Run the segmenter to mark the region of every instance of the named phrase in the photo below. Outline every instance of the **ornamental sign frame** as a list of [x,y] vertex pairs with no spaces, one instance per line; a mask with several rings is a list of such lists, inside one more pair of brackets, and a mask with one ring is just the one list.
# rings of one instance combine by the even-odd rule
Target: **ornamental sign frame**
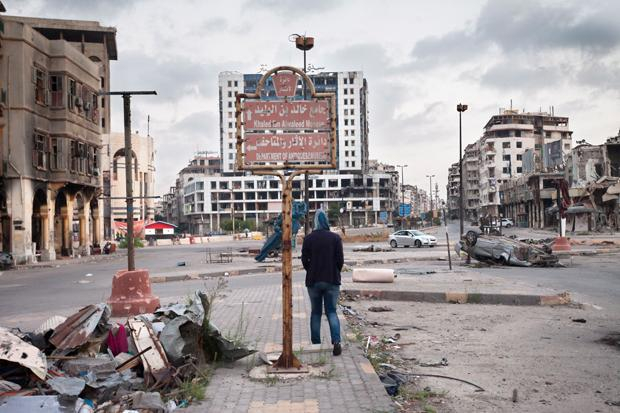
[[[278,66],[266,72],[258,82],[255,93],[236,93],[235,111],[236,117],[236,152],[235,169],[241,171],[245,170],[266,172],[280,170],[317,171],[337,168],[336,152],[337,148],[336,127],[337,118],[335,93],[317,93],[314,85],[308,75],[298,68],[290,66]],[[268,78],[272,80],[278,99],[261,99]],[[309,100],[295,100],[299,77],[309,94]]]

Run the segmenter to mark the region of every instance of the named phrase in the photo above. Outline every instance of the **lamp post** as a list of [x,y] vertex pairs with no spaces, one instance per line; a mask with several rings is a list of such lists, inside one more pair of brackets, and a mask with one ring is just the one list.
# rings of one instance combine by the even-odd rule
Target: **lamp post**
[[404,221],[405,209],[404,204],[405,206],[404,199],[404,168],[409,166],[406,164],[402,165],[396,165],[396,166],[401,168],[401,204],[399,207],[399,213],[402,206],[401,223],[401,229],[404,229]]
[[463,166],[462,143],[462,113],[468,109],[468,105],[459,103],[457,106],[457,110],[459,114],[459,179],[459,223],[460,227],[459,238],[463,237],[464,230],[464,226],[463,217],[464,213],[463,198]]
[[[295,34],[289,35],[289,39],[294,38],[296,48],[303,51],[303,72],[306,73],[307,66],[306,61],[306,52],[314,47],[314,38],[303,35]],[[307,207],[306,210],[304,222],[304,235],[308,234],[310,228],[309,221],[309,178],[307,172],[304,175],[304,201]],[[307,98],[307,89],[304,81],[303,90],[304,100],[308,99]]]
[[430,212],[430,226],[432,226],[433,214],[433,199],[432,182],[432,178],[436,176],[433,174],[431,175],[427,175],[425,176],[429,178],[429,195],[430,205],[430,209],[429,214]]

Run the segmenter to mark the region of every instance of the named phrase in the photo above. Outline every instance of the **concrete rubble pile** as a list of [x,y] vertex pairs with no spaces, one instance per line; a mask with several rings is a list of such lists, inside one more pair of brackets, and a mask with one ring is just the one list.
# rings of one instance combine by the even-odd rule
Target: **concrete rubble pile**
[[246,357],[256,351],[236,344],[225,338],[209,320],[211,302],[203,291],[196,291],[187,304],[175,304],[161,307],[151,314],[142,314],[128,318],[124,324],[110,322],[110,308],[105,304],[88,305],[69,317],[53,316],[32,332],[23,333],[18,329],[0,328],[0,413],[37,411],[82,413],[97,412],[115,413],[140,411],[168,413],[193,401],[182,390],[183,385],[208,378],[206,372],[211,363],[222,360],[233,361]]

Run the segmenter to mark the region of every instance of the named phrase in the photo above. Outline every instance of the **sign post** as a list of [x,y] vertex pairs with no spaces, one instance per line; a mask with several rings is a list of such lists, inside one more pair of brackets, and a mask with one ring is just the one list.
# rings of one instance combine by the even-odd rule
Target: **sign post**
[[[289,66],[279,66],[265,73],[258,82],[256,92],[251,94],[236,93],[236,170],[250,170],[256,175],[274,175],[280,178],[282,186],[282,309],[283,347],[282,354],[272,368],[275,373],[301,372],[302,364],[292,352],[292,327],[292,183],[295,177],[304,174],[319,174],[323,169],[336,169],[336,110],[335,93],[317,93],[312,82],[303,70]],[[266,99],[264,92],[266,81],[271,78],[278,100]],[[305,89],[310,91],[310,98],[306,99]]]

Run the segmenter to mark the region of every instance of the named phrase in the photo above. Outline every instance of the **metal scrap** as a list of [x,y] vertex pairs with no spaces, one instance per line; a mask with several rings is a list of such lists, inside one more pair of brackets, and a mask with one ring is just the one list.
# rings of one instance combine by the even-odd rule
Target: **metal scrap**
[[36,347],[24,341],[7,329],[0,327],[0,360],[5,360],[9,362],[18,364],[28,369],[40,379],[45,380],[47,369],[47,363],[45,354]]
[[58,350],[70,350],[75,349],[85,344],[103,340],[108,330],[107,325],[107,321],[110,315],[109,307],[102,303],[97,305],[89,305],[83,308],[71,316],[64,322],[57,327],[49,340]]
[[69,396],[78,396],[82,391],[87,383],[83,379],[75,377],[55,377],[47,381],[47,384],[55,391],[62,395]]

